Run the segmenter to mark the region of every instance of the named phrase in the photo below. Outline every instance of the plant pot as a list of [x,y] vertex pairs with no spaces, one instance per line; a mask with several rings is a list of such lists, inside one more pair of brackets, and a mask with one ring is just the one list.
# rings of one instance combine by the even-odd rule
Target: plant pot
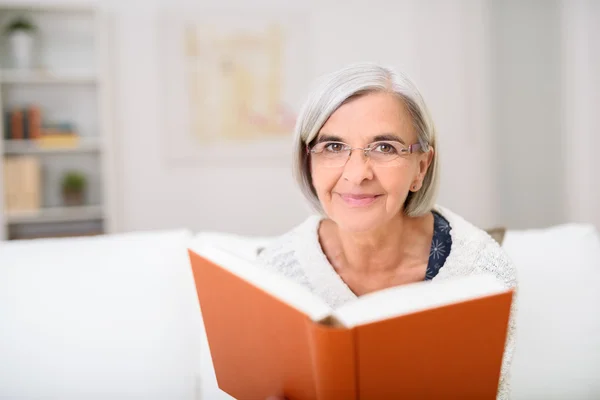
[[69,190],[65,189],[64,191],[63,189],[63,202],[65,206],[80,206],[84,204],[85,200],[84,192],[82,191],[77,191]]
[[19,69],[29,69],[33,67],[34,57],[34,35],[28,31],[19,30],[9,34],[8,40],[10,52],[14,68]]

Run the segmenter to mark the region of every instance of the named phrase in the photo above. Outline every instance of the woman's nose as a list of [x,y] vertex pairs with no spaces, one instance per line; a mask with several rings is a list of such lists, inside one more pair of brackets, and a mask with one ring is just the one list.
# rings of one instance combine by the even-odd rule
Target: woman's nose
[[356,149],[351,152],[347,161],[344,167],[343,178],[354,184],[360,184],[363,180],[373,179],[373,172],[369,158],[362,149]]

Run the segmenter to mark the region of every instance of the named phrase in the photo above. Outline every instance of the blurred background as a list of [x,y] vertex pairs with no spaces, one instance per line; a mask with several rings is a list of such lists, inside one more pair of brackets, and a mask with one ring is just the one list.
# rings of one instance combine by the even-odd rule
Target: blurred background
[[599,147],[600,97],[600,0],[397,0],[345,1],[205,0],[201,1],[143,0],[0,1],[0,126],[2,159],[0,179],[0,239],[84,235],[141,230],[184,228],[258,235],[279,234],[295,226],[312,212],[298,191],[291,174],[291,132],[296,115],[315,78],[351,62],[370,61],[383,63],[406,72],[419,86],[437,125],[442,168],[440,203],[483,228],[499,226],[515,229],[541,228],[568,222],[588,222],[600,227],[600,161],[595,152]]

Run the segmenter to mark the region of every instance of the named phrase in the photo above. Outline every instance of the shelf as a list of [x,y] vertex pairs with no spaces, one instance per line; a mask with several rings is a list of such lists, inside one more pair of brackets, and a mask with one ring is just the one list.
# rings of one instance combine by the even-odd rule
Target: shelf
[[83,153],[100,152],[102,147],[99,139],[95,138],[83,138],[79,138],[78,144],[72,147],[42,147],[34,141],[28,140],[4,140],[4,155],[46,154],[74,153],[76,154]]
[[31,12],[81,12],[90,13],[97,9],[95,1],[91,0],[53,0],[52,2],[36,0],[4,0],[0,2],[0,11],[9,11],[22,12],[26,11]]
[[[109,14],[95,0],[0,0],[0,26],[8,25],[15,16],[28,17],[37,27],[35,60],[30,69],[20,69],[11,55],[9,43],[0,43],[0,132],[11,126],[10,111],[35,106],[40,110],[41,118],[23,119],[23,123],[42,124],[39,134],[29,128],[28,140],[9,140],[17,137],[0,133],[0,235],[0,241],[10,238],[69,236],[81,233],[98,233],[115,231],[118,222],[114,212],[117,194],[113,189],[118,178],[114,164],[114,149],[113,132],[106,128],[114,124],[112,93],[114,74],[111,48],[113,28]],[[93,205],[64,208],[59,184],[67,171],[79,171],[87,177],[90,187],[85,200]],[[15,211],[20,208],[27,209],[27,203],[12,202],[21,193],[25,194],[30,183],[41,209],[29,211]],[[23,166],[20,173],[18,168],[9,168],[10,178],[2,171],[6,159],[9,165]],[[8,191],[9,184],[12,197],[6,202]],[[27,176],[35,169],[35,179]],[[78,138],[67,138],[69,131]],[[13,207],[9,211],[5,209],[7,202]]]
[[5,213],[6,222],[10,224],[25,224],[30,223],[34,224],[39,223],[64,222],[86,221],[99,219],[103,218],[103,211],[101,206],[91,205],[93,206],[67,207],[44,208],[33,211],[13,211]]
[[0,70],[0,83],[3,84],[94,84],[97,80],[96,74],[90,71],[56,71],[34,70],[29,71],[13,70],[3,69],[5,70]]

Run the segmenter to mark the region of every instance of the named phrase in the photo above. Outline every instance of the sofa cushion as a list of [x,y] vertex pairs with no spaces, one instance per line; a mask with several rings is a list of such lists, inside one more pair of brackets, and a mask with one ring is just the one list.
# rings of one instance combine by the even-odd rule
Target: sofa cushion
[[199,328],[201,324],[196,295],[186,250],[191,234],[186,231],[143,232],[87,238],[49,239],[0,243],[0,392],[4,398],[24,399],[45,398],[71,400],[88,398],[133,399],[194,399],[198,390],[196,371],[199,354]]
[[513,399],[569,399],[600,398],[600,381],[597,376],[600,369],[600,271],[600,240],[594,226],[568,224],[547,229],[519,231],[507,231],[503,246],[516,265],[518,278],[516,349],[512,367]]

